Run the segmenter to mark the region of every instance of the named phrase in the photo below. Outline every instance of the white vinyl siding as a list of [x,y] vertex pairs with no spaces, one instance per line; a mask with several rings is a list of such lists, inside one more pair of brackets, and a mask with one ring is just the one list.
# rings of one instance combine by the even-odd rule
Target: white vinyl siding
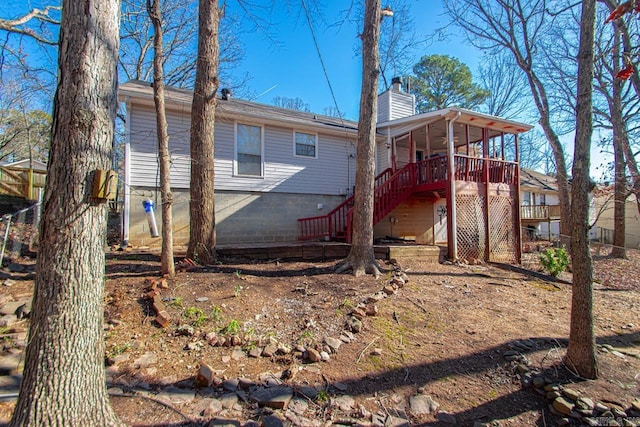
[[303,132],[294,131],[294,155],[301,157],[318,158],[317,149],[317,135]]
[[[245,176],[238,176],[234,173],[235,155],[235,125],[233,121],[217,117],[215,127],[215,190],[262,192],[284,192],[298,194],[344,195],[353,187],[355,180],[355,159],[348,156],[355,155],[355,134],[350,141],[343,137],[317,133],[316,146],[322,148],[321,156],[314,158],[293,155],[292,144],[293,127],[262,126],[263,154],[263,175],[261,179],[249,179]],[[131,185],[134,189],[138,187],[159,188],[155,113],[152,107],[133,104],[130,111],[131,175]],[[189,189],[190,177],[189,138],[190,114],[188,110],[168,110],[171,163],[171,188]]]
[[263,161],[264,155],[263,127],[251,125],[241,123],[237,123],[235,137],[235,175],[243,176],[262,177],[264,169]]

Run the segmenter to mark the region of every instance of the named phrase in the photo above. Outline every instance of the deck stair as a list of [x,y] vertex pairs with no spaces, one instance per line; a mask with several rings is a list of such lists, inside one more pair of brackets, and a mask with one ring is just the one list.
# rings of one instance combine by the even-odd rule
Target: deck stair
[[[414,192],[417,183],[416,176],[416,163],[410,163],[394,173],[390,167],[384,171],[375,178],[374,195],[374,226]],[[326,215],[298,219],[300,227],[300,240],[322,239],[329,240],[350,241],[351,231],[351,224],[354,208],[354,198],[351,196]]]

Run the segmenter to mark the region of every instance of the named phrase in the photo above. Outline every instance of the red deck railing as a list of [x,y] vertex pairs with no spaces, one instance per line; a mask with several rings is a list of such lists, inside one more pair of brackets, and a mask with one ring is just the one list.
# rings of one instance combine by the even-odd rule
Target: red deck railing
[[[415,191],[418,186],[446,182],[448,181],[448,164],[446,156],[438,156],[415,163],[410,163],[394,173],[388,168],[375,178],[374,200],[374,224],[380,221]],[[300,226],[300,239],[304,240],[321,238],[350,240],[352,215],[353,211],[353,195],[326,215],[298,219]],[[472,182],[484,182],[485,164],[487,168],[488,182],[495,183],[503,183],[515,185],[517,177],[516,171],[517,163],[509,162],[497,159],[484,159],[455,154],[454,159],[455,170],[454,175],[456,180]]]

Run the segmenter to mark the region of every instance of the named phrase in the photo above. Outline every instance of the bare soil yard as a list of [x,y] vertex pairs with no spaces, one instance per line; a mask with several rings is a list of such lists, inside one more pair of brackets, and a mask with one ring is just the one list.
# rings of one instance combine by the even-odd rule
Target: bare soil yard
[[[541,384],[533,385],[534,378],[549,386],[560,383],[612,411],[618,407],[631,417],[630,405],[640,398],[640,253],[631,251],[629,260],[615,260],[596,254],[595,319],[601,377],[593,382],[576,377],[562,363],[568,338],[571,297],[570,273],[556,281],[529,272],[490,265],[451,265],[423,263],[415,258],[398,262],[409,281],[375,302],[373,296],[390,285],[395,275],[391,270],[379,279],[333,274],[334,262],[249,261],[245,259],[223,259],[215,267],[185,266],[158,294],[171,319],[166,329],[158,326],[149,296],[150,278],[158,279],[159,261],[153,254],[108,253],[106,275],[105,316],[106,364],[113,406],[126,424],[140,426],[215,425],[266,425],[277,418],[285,425],[402,425],[444,425],[455,421],[458,425],[543,426],[557,425],[561,419],[579,426],[577,419],[553,415]],[[265,384],[291,391],[295,397],[282,408],[266,408],[251,395]],[[0,287],[0,292],[18,300],[32,292],[31,260],[24,260],[25,271],[11,273],[12,287]],[[28,327],[26,321],[4,331],[3,354],[20,354],[21,342],[15,333]],[[345,334],[350,314],[365,300],[360,331]],[[212,368],[211,383],[195,388],[194,378],[201,364]],[[7,422],[13,405],[10,400],[0,403],[0,417]],[[415,396],[428,397],[434,404],[426,411],[419,411]],[[312,349],[329,360],[312,363]],[[534,255],[526,266],[536,270]],[[184,389],[185,400],[174,398]],[[337,350],[331,343],[342,340]]]

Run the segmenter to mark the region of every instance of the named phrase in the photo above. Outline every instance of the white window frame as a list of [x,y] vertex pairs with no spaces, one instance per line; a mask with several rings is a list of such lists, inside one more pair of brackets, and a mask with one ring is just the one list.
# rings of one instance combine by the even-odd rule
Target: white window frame
[[[263,125],[259,125],[241,122],[234,122],[234,151],[233,174],[234,176],[250,178],[264,178],[265,164],[265,129]],[[261,143],[260,152],[261,159],[260,166],[260,175],[240,174],[238,171],[238,126],[245,126],[252,127],[260,129],[260,145]]]
[[[318,159],[319,138],[317,133],[308,132],[299,130],[293,130],[293,153],[294,157],[304,158],[309,159]],[[297,148],[296,134],[301,134],[310,135],[314,137],[315,141],[315,146],[314,144],[315,152],[314,156],[299,155],[297,153],[296,146]]]

